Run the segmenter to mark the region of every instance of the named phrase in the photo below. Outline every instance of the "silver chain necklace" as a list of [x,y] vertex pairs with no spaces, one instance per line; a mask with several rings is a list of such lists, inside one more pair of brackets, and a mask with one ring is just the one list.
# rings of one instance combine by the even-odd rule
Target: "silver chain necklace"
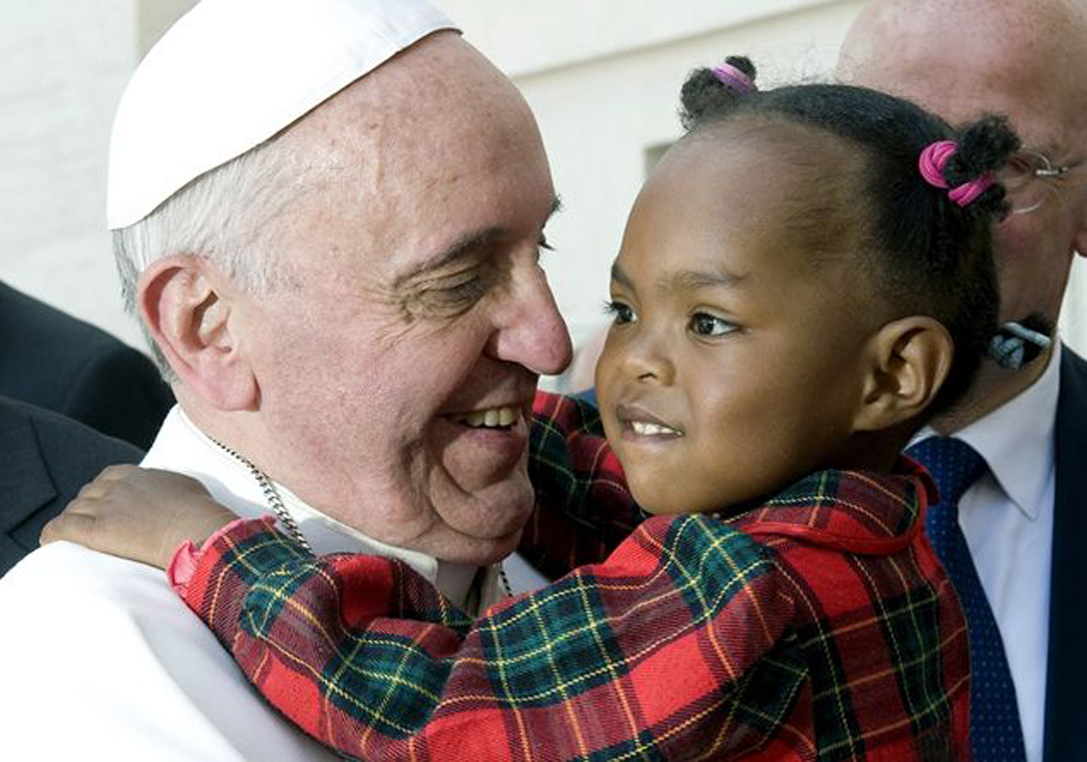
[[[315,555],[308,541],[302,533],[297,523],[287,510],[276,487],[268,477],[249,460],[233,449],[213,437],[213,442],[226,453],[235,459],[248,470],[263,492],[268,504],[290,536],[311,556]],[[502,563],[498,563],[498,575],[506,596],[512,596],[512,589]]]
[[249,460],[233,449],[216,439],[211,440],[223,450],[234,458],[248,470],[262,490],[269,506],[276,515],[288,534],[311,556],[315,555],[309,543],[301,531],[297,523],[287,510],[275,486],[268,477]]

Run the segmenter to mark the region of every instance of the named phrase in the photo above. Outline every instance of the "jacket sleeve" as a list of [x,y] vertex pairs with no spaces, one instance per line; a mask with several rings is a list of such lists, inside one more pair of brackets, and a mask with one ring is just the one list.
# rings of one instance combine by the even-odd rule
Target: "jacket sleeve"
[[621,465],[606,442],[598,409],[588,402],[572,397],[539,392],[535,399],[529,451],[529,472],[536,495],[535,509],[525,527],[518,551],[534,566],[551,578],[556,578],[581,565],[600,562],[625,539],[646,516],[631,497]]
[[211,540],[201,552],[184,595],[187,604],[211,627],[264,697],[312,737],[342,753],[361,759],[401,760],[612,759],[631,754],[641,758],[682,759],[716,749],[714,760],[762,747],[783,725],[807,675],[789,624],[792,610],[771,552],[728,524],[700,516],[650,518],[602,564],[583,567],[538,592],[506,600],[472,623],[432,587],[399,561],[356,555],[309,556],[263,521],[240,522]]

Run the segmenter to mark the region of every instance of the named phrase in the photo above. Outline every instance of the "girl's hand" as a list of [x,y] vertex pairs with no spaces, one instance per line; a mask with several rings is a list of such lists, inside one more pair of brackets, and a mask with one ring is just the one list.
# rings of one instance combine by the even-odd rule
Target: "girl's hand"
[[42,545],[59,540],[74,542],[95,550],[165,568],[179,544],[189,539],[200,547],[206,538],[238,517],[216,502],[198,481],[174,472],[127,465],[109,466],[93,481],[84,486],[77,497],[69,503],[63,512],[44,527],[41,537]]

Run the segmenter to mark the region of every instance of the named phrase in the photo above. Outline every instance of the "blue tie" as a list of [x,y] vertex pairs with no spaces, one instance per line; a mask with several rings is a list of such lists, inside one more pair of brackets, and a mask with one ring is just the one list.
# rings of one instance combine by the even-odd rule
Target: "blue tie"
[[962,495],[988,469],[984,459],[967,443],[953,438],[931,437],[909,448],[906,453],[930,470],[939,488],[939,502],[929,507],[926,522],[928,536],[960,599],[966,619],[971,656],[971,700],[970,723],[971,744],[976,762],[1019,762],[1026,759],[1015,693],[1000,633],[974,565],[958,520],[958,502]]

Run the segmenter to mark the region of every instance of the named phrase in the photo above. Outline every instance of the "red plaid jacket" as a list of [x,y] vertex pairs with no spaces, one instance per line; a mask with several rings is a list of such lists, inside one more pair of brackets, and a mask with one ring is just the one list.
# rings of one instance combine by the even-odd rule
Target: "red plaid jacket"
[[[934,489],[924,471],[905,459],[894,475],[828,471],[810,475],[759,507],[726,522],[704,515],[648,518],[601,562],[581,567],[541,591],[505,600],[471,622],[402,562],[365,556],[310,557],[265,521],[240,522],[207,544],[185,593],[185,601],[216,633],[263,695],[308,734],[349,756],[368,760],[515,761],[588,760],[956,760],[968,758],[968,662],[965,624],[954,594],[920,529],[921,514]],[[541,499],[525,548],[555,570],[601,552],[623,533],[608,522],[638,517],[592,411],[566,399],[542,394],[537,402],[532,457]]]

